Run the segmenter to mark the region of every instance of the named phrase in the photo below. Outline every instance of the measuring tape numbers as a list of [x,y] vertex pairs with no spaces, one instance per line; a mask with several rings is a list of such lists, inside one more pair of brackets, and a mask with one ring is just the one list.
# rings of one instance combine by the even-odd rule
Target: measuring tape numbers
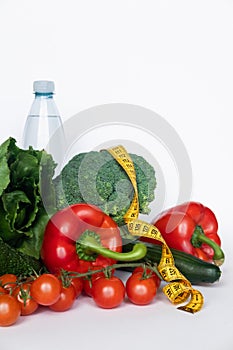
[[107,151],[111,154],[122,167],[124,169],[128,176],[132,184],[134,191],[134,196],[131,202],[131,204],[129,208],[124,217],[125,222],[127,222],[137,218],[139,213],[139,208],[138,191],[136,179],[136,174],[135,170],[134,165],[128,153],[124,147],[122,146],[118,146],[111,148],[107,149]]

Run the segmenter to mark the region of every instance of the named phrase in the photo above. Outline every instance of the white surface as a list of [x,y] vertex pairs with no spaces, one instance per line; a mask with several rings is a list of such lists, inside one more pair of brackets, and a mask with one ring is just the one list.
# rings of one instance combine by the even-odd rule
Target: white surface
[[64,2],[55,1],[3,0],[0,5],[0,22],[1,44],[0,76],[1,142],[11,135],[20,140],[26,116],[32,101],[32,81],[39,79],[55,80],[56,101],[64,120],[89,107],[114,102],[129,103],[149,108],[165,118],[175,129],[185,144],[192,163],[193,178],[192,199],[200,201],[212,208],[217,215],[226,258],[221,281],[213,286],[199,287],[205,297],[205,307],[200,313],[192,315],[179,311],[161,295],[153,305],[142,308],[127,304],[115,310],[107,311],[94,307],[91,300],[78,300],[76,306],[68,312],[61,314],[44,311],[29,317],[24,317],[14,327],[0,328],[1,350],[14,350],[21,346],[25,349],[64,350],[67,346],[78,348],[82,347],[100,349],[107,348],[116,349],[160,347],[176,349],[185,346],[191,348],[232,350],[233,341],[232,300],[232,201],[233,195],[232,178],[233,168],[232,151],[233,147],[231,121],[233,113],[233,64],[232,38],[233,30],[233,2],[229,0],[164,1],[110,0],[88,1],[68,0]]

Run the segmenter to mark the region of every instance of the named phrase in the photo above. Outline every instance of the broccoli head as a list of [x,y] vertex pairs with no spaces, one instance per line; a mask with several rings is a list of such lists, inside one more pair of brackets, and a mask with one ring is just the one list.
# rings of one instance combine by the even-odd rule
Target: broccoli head
[[[77,203],[88,203],[96,205],[100,208],[107,214],[113,218],[119,226],[124,224],[123,218],[129,207],[134,195],[134,190],[129,178],[125,171],[111,155],[108,151],[92,151],[75,155],[64,167],[59,175],[54,179],[54,183],[56,194],[57,208],[61,209],[69,205]],[[156,198],[154,194],[156,186],[155,170],[143,157],[135,154],[130,155],[135,167],[139,201],[139,212],[143,214],[150,214],[149,204]]]

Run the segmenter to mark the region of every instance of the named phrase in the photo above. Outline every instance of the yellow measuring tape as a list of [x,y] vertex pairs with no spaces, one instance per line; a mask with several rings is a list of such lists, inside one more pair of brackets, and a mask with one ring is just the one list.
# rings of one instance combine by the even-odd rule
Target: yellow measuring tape
[[172,303],[177,304],[183,303],[190,297],[190,301],[186,305],[178,307],[178,309],[192,313],[200,311],[203,305],[204,301],[203,295],[197,290],[193,288],[191,284],[181,272],[176,268],[173,256],[170,250],[160,232],[156,227],[141,220],[138,220],[139,212],[139,205],[137,185],[136,178],[136,174],[133,163],[128,153],[124,147],[120,145],[107,150],[116,160],[120,164],[127,174],[131,182],[134,189],[134,196],[132,201],[130,207],[124,217],[124,219],[128,227],[129,232],[134,236],[141,236],[154,239],[162,243],[162,252],[160,262],[158,266],[158,270],[164,281],[169,283],[163,287],[163,292]]
[[115,146],[117,147],[109,148],[108,151],[116,160],[122,167],[124,169],[128,176],[131,181],[134,191],[134,196],[130,206],[127,212],[124,217],[125,222],[127,223],[132,220],[137,219],[137,218],[139,214],[139,207],[138,192],[136,178],[136,173],[134,167],[134,165],[128,153],[123,146]]

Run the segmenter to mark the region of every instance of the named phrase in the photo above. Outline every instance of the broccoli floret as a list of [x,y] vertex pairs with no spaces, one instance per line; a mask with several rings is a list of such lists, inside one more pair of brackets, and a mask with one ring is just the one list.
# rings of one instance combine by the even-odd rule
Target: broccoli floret
[[23,276],[29,276],[35,273],[38,273],[46,269],[45,268],[40,260],[25,254],[12,247],[5,242],[0,238],[0,257],[1,255],[0,264],[0,275],[7,274],[14,274],[18,276],[22,275]]
[[[133,187],[125,171],[111,155],[108,151],[91,151],[90,152],[77,154],[65,165],[58,177],[55,178],[54,183],[57,201],[57,208],[61,209],[69,205],[77,203],[88,203],[93,204],[101,208],[104,212],[112,217],[117,223],[120,226],[124,224],[124,215],[129,207],[133,197],[134,193]],[[129,154],[134,164],[138,189],[139,203],[139,212],[147,215],[150,211],[149,204],[154,200],[155,196],[156,180],[154,168],[141,156]]]

